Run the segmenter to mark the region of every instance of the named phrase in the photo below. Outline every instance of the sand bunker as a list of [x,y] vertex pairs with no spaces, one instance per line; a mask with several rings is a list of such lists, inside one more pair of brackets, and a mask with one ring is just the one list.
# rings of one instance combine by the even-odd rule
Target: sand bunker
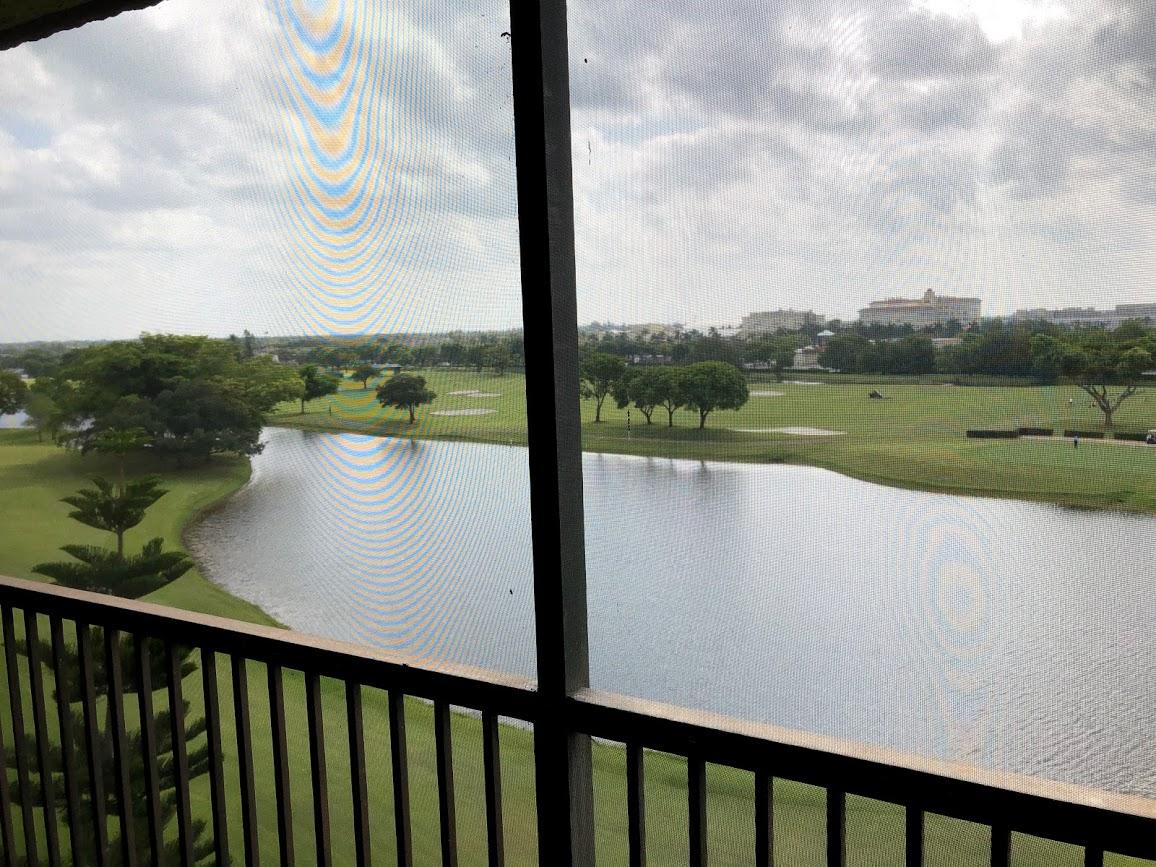
[[754,433],[782,433],[803,436],[832,436],[845,435],[847,432],[812,427],[798,426],[790,426],[786,427],[762,428],[732,428],[735,432]]
[[749,393],[751,397],[776,397],[783,396],[783,392],[766,390],[764,391],[752,391]]
[[498,397],[502,396],[498,393],[483,392],[479,390],[460,390],[447,393],[451,396],[461,396],[481,398],[492,398]]
[[827,383],[818,381],[787,380],[784,383],[794,385],[827,385]]
[[489,408],[468,408],[470,409],[445,410],[432,412],[431,415],[436,416],[473,416],[491,414],[495,414],[497,410]]

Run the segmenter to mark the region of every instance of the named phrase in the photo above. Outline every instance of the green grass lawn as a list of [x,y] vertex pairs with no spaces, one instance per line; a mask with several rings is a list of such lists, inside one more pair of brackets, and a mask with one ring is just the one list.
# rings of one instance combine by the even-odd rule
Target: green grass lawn
[[[39,442],[31,431],[0,430],[0,561],[0,574],[44,581],[30,571],[36,563],[70,558],[58,549],[68,543],[110,545],[111,535],[85,526],[67,517],[71,508],[59,500],[88,485],[92,475],[116,476],[113,462],[96,455],[87,456]],[[126,548],[138,549],[151,538],[163,536],[167,548],[182,548],[182,530],[192,517],[242,486],[249,476],[248,459],[217,458],[205,465],[182,469],[141,460],[131,466],[130,473],[160,472],[169,492],[150,509],[143,523],[126,534]],[[276,623],[256,607],[233,596],[204,578],[196,567],[173,583],[148,597],[148,601],[264,624]]]
[[[1103,418],[1076,387],[964,387],[930,384],[882,384],[877,386],[887,400],[869,400],[867,383],[801,385],[754,378],[750,390],[781,393],[774,397],[752,397],[742,410],[712,413],[706,430],[698,430],[692,412],[676,412],[674,429],[666,426],[665,412],[658,410],[649,426],[636,409],[628,432],[625,412],[606,400],[601,424],[595,424],[593,401],[583,401],[583,446],[590,451],[710,460],[809,464],[871,481],[910,488],[1054,502],[1072,506],[1156,512],[1156,449],[1085,440],[1078,453],[1065,439],[1001,441],[966,439],[966,429],[1034,426],[1098,430]],[[421,371],[438,396],[432,405],[422,408],[413,426],[401,411],[381,409],[372,390],[345,381],[339,394],[311,402],[303,416],[296,405],[281,406],[271,423],[317,430],[346,430],[387,435],[519,444],[526,442],[524,378],[516,373],[500,377],[463,371]],[[1119,430],[1145,430],[1156,426],[1156,388],[1149,387],[1123,405],[1116,420]],[[813,427],[843,432],[840,436],[807,437],[767,431],[779,427]],[[494,409],[487,415],[436,416],[431,413],[467,409]],[[490,398],[451,394],[469,389],[500,395]]]

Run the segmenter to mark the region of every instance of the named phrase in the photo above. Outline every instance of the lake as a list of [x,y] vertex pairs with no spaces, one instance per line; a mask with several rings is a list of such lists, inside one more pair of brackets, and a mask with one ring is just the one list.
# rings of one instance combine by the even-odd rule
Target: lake
[[[1070,510],[1038,504],[914,492],[874,485],[816,468],[687,461],[589,454],[584,457],[591,679],[594,687],[914,752],[1132,793],[1156,795],[1156,594],[1152,588],[1156,518]],[[532,675],[534,641],[526,451],[517,447],[319,434],[269,428],[250,483],[189,533],[191,548],[212,579],[296,629],[420,655]]]
[[21,428],[28,416],[23,412],[18,412],[14,414],[0,414],[0,429]]

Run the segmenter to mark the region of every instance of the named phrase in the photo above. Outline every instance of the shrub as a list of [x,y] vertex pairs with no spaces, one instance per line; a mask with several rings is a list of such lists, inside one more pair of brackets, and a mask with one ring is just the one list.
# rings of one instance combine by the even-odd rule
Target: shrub
[[1147,432],[1116,432],[1114,435],[1115,439],[1136,442],[1146,442]]
[[1017,429],[1020,436],[1052,436],[1054,433],[1054,428],[1030,427],[1021,427]]
[[967,430],[965,435],[969,438],[1011,439],[1019,438],[1020,434],[1019,430]]
[[1104,439],[1105,435],[1103,431],[1091,431],[1069,430],[1065,430],[1063,434],[1066,437],[1073,437],[1078,436],[1085,439]]

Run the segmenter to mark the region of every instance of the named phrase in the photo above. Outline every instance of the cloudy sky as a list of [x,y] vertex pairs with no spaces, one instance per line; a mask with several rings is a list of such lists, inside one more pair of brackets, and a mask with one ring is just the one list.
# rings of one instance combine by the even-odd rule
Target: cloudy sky
[[[1156,296],[1156,4],[1137,0],[571,0],[571,58],[579,319],[735,324],[749,310],[796,306],[847,318],[873,298],[935,290],[983,297],[985,314],[1038,305],[1107,305]],[[0,341],[131,336],[142,331],[308,333],[510,327],[520,323],[507,11],[501,0],[237,3],[226,0],[168,0],[160,5],[0,54]]]

